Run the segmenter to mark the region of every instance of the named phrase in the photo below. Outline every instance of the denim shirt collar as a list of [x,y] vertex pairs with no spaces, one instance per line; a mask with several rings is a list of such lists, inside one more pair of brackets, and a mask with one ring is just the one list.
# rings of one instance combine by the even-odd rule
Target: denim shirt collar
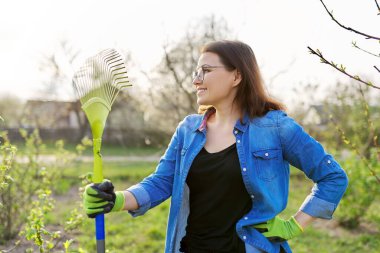
[[[198,131],[202,132],[206,129],[207,125],[207,121],[210,116],[215,113],[215,108],[212,107],[205,112],[202,117],[201,120],[196,123],[194,128],[193,131],[200,130]],[[234,128],[242,132],[245,132],[248,126],[247,122],[248,123],[250,119],[248,113],[245,112],[243,118],[243,122],[240,121],[240,119],[237,120]]]
[[235,129],[237,129],[242,132],[245,132],[249,124],[248,124],[250,120],[248,113],[245,112],[243,118],[243,122],[240,121],[240,119],[238,119],[235,125]]

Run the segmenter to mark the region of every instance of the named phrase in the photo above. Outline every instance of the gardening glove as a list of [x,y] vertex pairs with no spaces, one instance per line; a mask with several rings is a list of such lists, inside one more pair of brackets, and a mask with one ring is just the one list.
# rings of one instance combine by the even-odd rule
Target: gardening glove
[[288,220],[281,219],[281,218],[277,216],[272,219],[266,222],[254,225],[252,226],[255,228],[271,241],[274,242],[280,242],[288,240],[293,238],[297,236],[303,232],[303,229],[293,216]]
[[99,214],[120,211],[123,209],[125,201],[124,194],[122,191],[118,191],[114,192],[114,187],[111,181],[104,179],[101,183],[97,184],[93,183],[86,186],[83,195],[83,203],[86,214],[91,218],[95,218]]

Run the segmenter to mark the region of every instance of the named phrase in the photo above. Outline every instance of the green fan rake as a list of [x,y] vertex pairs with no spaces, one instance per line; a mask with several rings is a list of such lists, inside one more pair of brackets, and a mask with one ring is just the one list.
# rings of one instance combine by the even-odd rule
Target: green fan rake
[[[122,55],[114,49],[107,49],[86,60],[83,66],[74,74],[73,81],[73,85],[76,91],[88,120],[90,124],[93,138],[93,153],[94,157],[93,170],[93,183],[99,183],[103,181],[101,149],[102,137],[106,121],[112,105],[121,89],[131,85],[128,80],[127,71],[125,65],[125,61]],[[104,214],[96,215],[96,229],[97,253],[105,252],[105,237]]]

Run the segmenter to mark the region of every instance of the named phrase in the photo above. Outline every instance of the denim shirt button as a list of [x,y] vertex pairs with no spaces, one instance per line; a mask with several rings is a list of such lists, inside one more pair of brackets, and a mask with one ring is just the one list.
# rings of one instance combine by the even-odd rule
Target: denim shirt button
[[236,130],[233,132],[236,134],[238,134],[238,131]]
[[254,197],[254,195],[251,195],[252,200]]
[[268,157],[270,155],[268,153],[264,153],[266,154],[264,155]]
[[245,220],[248,220],[248,217],[244,217]]
[[240,140],[237,140],[237,143],[240,143]]
[[246,168],[243,168],[244,173],[246,170]]
[[248,238],[245,236],[243,236],[243,239],[246,240]]
[[326,162],[330,164],[332,162],[329,160]]

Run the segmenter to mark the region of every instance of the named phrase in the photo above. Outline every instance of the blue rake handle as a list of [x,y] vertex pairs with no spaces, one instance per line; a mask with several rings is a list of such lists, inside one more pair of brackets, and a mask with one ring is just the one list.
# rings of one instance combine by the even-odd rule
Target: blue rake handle
[[100,214],[95,217],[96,241],[97,247],[97,253],[105,253],[105,227],[104,218],[104,214]]

